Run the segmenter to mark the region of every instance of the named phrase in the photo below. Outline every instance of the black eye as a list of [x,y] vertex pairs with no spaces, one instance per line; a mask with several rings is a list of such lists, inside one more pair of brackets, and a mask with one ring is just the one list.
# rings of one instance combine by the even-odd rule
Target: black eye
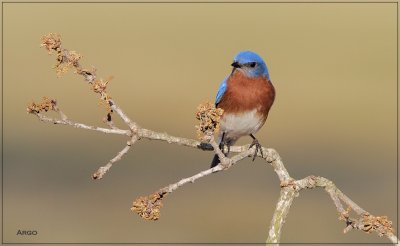
[[254,68],[256,66],[256,62],[250,62],[249,65],[250,67]]

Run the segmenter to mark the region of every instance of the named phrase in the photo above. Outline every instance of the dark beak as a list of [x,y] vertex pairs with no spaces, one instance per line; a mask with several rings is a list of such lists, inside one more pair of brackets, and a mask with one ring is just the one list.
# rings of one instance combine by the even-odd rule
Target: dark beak
[[238,62],[234,62],[230,65],[233,66],[235,68],[240,68],[241,66]]

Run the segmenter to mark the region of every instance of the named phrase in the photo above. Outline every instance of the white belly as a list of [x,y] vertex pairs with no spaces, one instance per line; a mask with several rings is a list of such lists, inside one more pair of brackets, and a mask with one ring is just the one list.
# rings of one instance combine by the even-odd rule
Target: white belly
[[264,122],[264,120],[262,116],[258,114],[256,108],[255,110],[244,112],[246,113],[234,114],[230,114],[226,113],[222,116],[220,128],[220,133],[225,132],[225,136],[229,139],[236,140],[240,137],[246,135],[252,134],[257,132],[262,126]]

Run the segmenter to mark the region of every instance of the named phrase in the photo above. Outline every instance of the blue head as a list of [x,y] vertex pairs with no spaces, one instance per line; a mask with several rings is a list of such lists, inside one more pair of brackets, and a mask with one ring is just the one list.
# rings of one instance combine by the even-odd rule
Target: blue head
[[241,51],[235,56],[232,64],[231,64],[234,68],[235,69],[233,70],[238,69],[242,71],[249,77],[257,77],[264,76],[269,79],[270,79],[268,69],[265,63],[261,57],[257,54],[255,52],[249,51]]

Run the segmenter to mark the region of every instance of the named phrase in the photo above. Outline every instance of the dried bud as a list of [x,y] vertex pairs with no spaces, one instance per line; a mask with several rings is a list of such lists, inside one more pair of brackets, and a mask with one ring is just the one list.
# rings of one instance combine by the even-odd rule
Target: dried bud
[[57,55],[57,62],[55,66],[54,67],[56,70],[57,75],[59,78],[62,74],[67,72],[71,67],[75,67],[75,68],[79,67],[79,61],[82,57],[83,56],[75,51],[62,51],[60,49]]
[[364,232],[371,233],[372,231],[376,231],[377,232],[379,236],[387,235],[389,233],[393,233],[392,223],[388,218],[387,216],[375,216],[368,214],[370,213],[365,213],[362,218],[361,220],[363,224],[364,225],[362,229]]
[[78,67],[77,66],[75,74],[76,73],[80,75],[84,76],[85,80],[91,83],[96,79],[96,68],[92,67],[91,69],[86,69]]
[[53,51],[59,51],[61,48],[61,35],[56,33],[49,33],[48,35],[44,35],[41,39],[41,46],[46,48],[46,50],[50,53],[48,54],[52,54]]
[[96,93],[102,94],[100,93],[106,92],[106,89],[108,84],[113,78],[111,75],[107,80],[99,79],[93,82],[92,86],[92,90]]
[[100,99],[99,106],[104,106],[109,114],[110,114],[113,112],[112,110],[109,102],[111,98],[107,93],[106,91],[108,83],[111,81],[113,77],[112,76],[107,79],[108,80],[99,79],[93,82],[92,85],[92,90],[96,93],[100,94]]
[[41,102],[39,103],[32,102],[28,105],[27,110],[28,113],[32,113],[36,114],[41,112],[44,111],[46,112],[50,110],[57,111],[56,104],[56,100],[52,99],[50,99],[47,97],[43,97]]
[[136,199],[133,203],[133,207],[130,209],[133,211],[143,218],[147,220],[158,220],[160,216],[160,210],[162,206],[161,200],[162,200],[166,193],[162,192],[157,192],[147,197],[140,197]]
[[199,125],[195,126],[197,130],[198,137],[201,139],[203,135],[207,135],[209,133],[213,134],[216,130],[217,132],[219,128],[220,119],[223,113],[223,109],[219,108],[215,108],[214,104],[208,101],[206,101],[206,102],[199,105],[197,109],[196,115],[196,119],[200,120]]
[[[83,56],[75,51],[70,51],[61,47],[61,37],[59,34],[51,33],[42,37],[41,46],[45,47],[49,51],[49,55],[56,51],[56,59],[57,63],[55,64],[54,68],[58,77],[61,77],[61,75],[69,71],[70,68],[75,69],[74,73],[78,74],[83,76],[86,81],[92,86],[92,90],[96,93],[100,94],[100,100],[102,100],[102,105],[105,105],[108,113],[113,113],[110,107],[110,103],[111,97],[106,93],[107,84],[111,81],[112,77],[106,80],[98,79],[96,81],[96,68],[88,69],[82,68],[79,62]],[[35,109],[36,105],[32,104],[28,108],[28,112],[37,112],[33,109]]]

